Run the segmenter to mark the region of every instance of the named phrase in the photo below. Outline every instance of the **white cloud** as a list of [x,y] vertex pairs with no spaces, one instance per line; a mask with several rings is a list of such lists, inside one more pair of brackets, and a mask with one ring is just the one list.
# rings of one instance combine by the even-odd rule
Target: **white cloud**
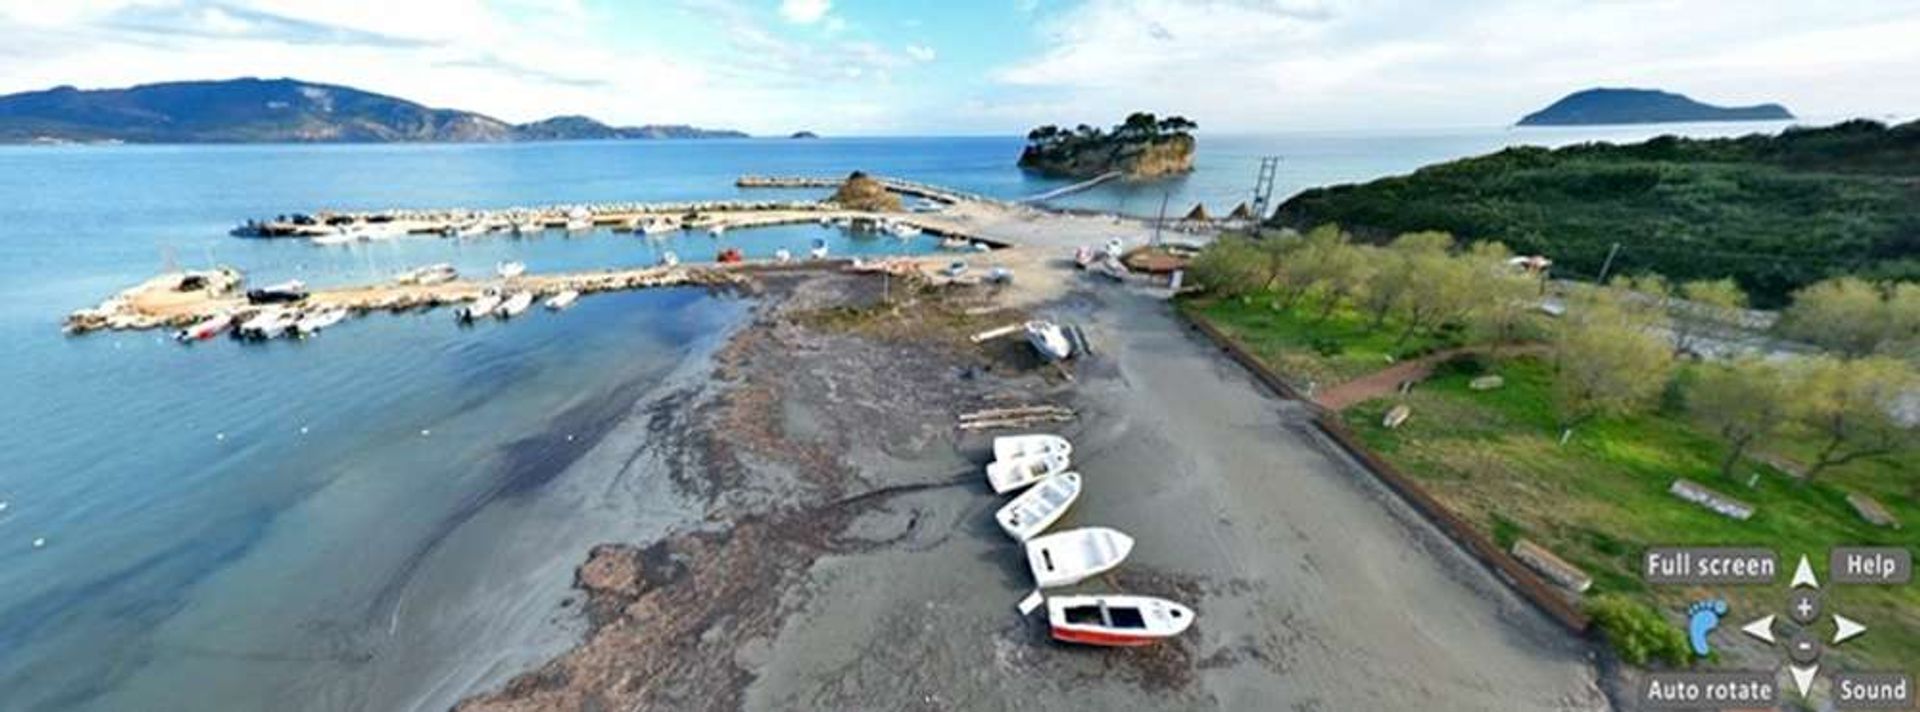
[[1270,1],[1260,0],[1089,0],[1044,18],[1045,51],[1001,68],[993,77],[1015,95],[1049,94],[1078,107],[1086,120],[1106,120],[1136,109],[1183,113],[1214,129],[1389,127],[1504,124],[1571,91],[1590,86],[1650,86],[1688,93],[1704,101],[1733,104],[1778,100],[1806,116],[1886,112],[1920,105],[1920,44],[1899,39],[1920,36],[1920,16],[1896,1],[1819,4],[1741,0],[1623,0],[1601,3],[1554,0],[1469,0],[1440,4],[1414,0]]
[[933,62],[937,57],[937,53],[934,48],[921,44],[911,44],[904,48],[905,53],[911,58],[919,62]]
[[831,8],[831,0],[782,0],[779,10],[781,15],[791,22],[802,24],[811,24],[819,21],[826,16]]

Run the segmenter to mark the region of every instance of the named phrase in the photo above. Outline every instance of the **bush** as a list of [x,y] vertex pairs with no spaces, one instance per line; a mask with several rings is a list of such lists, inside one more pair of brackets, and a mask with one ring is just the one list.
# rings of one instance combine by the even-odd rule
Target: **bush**
[[1488,356],[1478,353],[1469,353],[1456,356],[1445,361],[1437,366],[1435,370],[1436,376],[1457,376],[1469,378],[1476,377],[1491,372],[1493,364]]
[[1587,604],[1586,608],[1594,623],[1623,660],[1634,665],[1643,665],[1656,660],[1678,668],[1690,660],[1691,651],[1684,632],[1664,619],[1655,609],[1623,596],[1610,594],[1596,597]]
[[1329,358],[1338,356],[1345,352],[1345,346],[1337,339],[1326,337],[1319,337],[1312,340],[1310,346],[1319,356]]

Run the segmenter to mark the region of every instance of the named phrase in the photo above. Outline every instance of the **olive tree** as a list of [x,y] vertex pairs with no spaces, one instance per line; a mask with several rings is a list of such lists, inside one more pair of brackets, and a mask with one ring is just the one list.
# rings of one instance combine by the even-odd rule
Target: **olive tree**
[[1852,277],[1841,277],[1814,284],[1794,293],[1791,305],[1783,311],[1778,327],[1782,335],[1809,343],[1847,357],[1858,357],[1890,350],[1901,344],[1913,344],[1912,329],[1919,328],[1912,313],[1920,308],[1913,303],[1920,298],[1920,291],[1909,285],[1883,285]]
[[1914,423],[1903,419],[1897,410],[1901,401],[1920,389],[1920,380],[1907,362],[1888,357],[1871,357],[1848,361],[1827,357],[1810,358],[1806,378],[1798,396],[1795,422],[1822,442],[1805,476],[1810,481],[1826,470],[1862,458],[1901,452],[1913,448],[1920,431]]
[[1558,374],[1554,384],[1561,425],[1569,434],[1574,427],[1596,417],[1626,415],[1642,411],[1654,403],[1667,384],[1674,365],[1669,345],[1643,325],[1643,319],[1617,290],[1596,288],[1584,291],[1577,303],[1570,305],[1567,316],[1558,322],[1550,346]]
[[1735,361],[1704,366],[1686,391],[1686,404],[1693,416],[1727,445],[1727,451],[1720,464],[1722,477],[1732,478],[1734,468],[1752,445],[1778,433],[1791,420],[1801,382],[1799,369],[1772,363],[1758,358],[1745,358]]

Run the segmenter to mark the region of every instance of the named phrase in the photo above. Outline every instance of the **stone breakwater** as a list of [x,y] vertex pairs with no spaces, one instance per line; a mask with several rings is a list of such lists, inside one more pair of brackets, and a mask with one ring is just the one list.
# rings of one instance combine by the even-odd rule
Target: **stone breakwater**
[[528,292],[541,297],[571,290],[586,293],[679,286],[732,286],[747,281],[740,268],[677,266],[554,274],[532,274],[506,279],[460,279],[433,285],[385,283],[316,289],[295,304],[252,305],[240,290],[245,276],[231,268],[163,274],[120,292],[96,306],[75,311],[65,319],[63,330],[71,335],[100,330],[136,330],[160,328],[181,328],[225,314],[239,320],[265,309],[291,309],[305,313],[338,308],[357,315],[375,311],[397,312],[470,302],[491,290],[504,294]]

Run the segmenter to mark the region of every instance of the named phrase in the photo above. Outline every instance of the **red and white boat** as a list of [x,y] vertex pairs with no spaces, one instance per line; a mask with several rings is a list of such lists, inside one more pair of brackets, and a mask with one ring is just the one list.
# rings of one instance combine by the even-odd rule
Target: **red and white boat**
[[223,332],[231,326],[233,320],[230,314],[222,313],[208,318],[183,329],[176,333],[176,339],[182,341],[203,340],[208,339]]
[[1153,597],[1126,595],[1094,595],[1090,596],[1058,596],[1047,599],[1051,635],[1056,640],[1079,644],[1109,646],[1139,646],[1150,645],[1183,632],[1192,625],[1195,615],[1191,609],[1177,603]]

